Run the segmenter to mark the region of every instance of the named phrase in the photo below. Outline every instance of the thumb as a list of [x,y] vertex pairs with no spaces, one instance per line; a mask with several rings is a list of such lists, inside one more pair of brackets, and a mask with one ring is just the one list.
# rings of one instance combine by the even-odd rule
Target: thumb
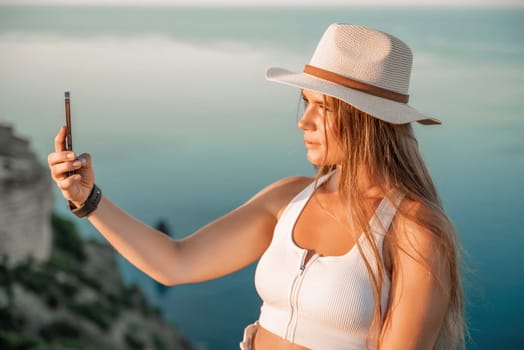
[[78,160],[80,160],[82,164],[82,168],[88,169],[92,168],[92,162],[91,155],[87,153],[84,153],[78,156]]

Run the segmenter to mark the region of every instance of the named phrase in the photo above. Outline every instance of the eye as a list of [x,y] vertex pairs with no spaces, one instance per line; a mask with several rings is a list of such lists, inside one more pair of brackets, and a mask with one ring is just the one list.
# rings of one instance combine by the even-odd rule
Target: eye
[[323,113],[329,112],[333,112],[332,106],[328,105],[326,106],[323,102],[319,101],[315,101],[311,102],[303,95],[302,94],[300,102],[300,106],[304,111],[311,104],[313,104],[316,109],[317,107],[319,111]]
[[329,101],[325,101],[328,103],[322,103],[321,106],[324,110],[328,112],[332,112],[333,111],[333,107],[331,103]]
[[302,98],[302,102],[304,106],[307,106],[309,102],[308,101],[303,95]]
[[333,112],[333,108],[332,110],[331,106],[327,106],[323,104],[319,104],[319,108],[325,113],[329,113]]

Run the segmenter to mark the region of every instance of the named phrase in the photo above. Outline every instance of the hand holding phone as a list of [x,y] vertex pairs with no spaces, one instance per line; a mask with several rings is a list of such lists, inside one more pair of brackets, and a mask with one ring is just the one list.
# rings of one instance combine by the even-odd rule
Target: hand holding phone
[[92,166],[91,156],[87,153],[77,155],[72,150],[72,134],[71,119],[70,93],[66,91],[65,98],[66,124],[63,123],[54,139],[54,151],[48,155],[48,163],[52,178],[56,183],[65,198],[79,208],[83,205],[90,195],[94,187],[95,175]]

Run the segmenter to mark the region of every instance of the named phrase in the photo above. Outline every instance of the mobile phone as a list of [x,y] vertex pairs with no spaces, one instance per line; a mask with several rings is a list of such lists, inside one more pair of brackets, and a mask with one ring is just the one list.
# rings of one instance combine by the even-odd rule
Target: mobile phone
[[65,98],[65,108],[66,126],[66,130],[65,149],[68,151],[72,151],[72,135],[71,122],[70,101],[70,92],[66,90],[64,94]]
[[[65,106],[66,128],[66,132],[65,147],[66,151],[73,151],[72,140],[71,115],[70,106],[70,91],[65,91],[64,95],[65,99]],[[72,176],[77,172],[75,171],[69,171],[67,176]]]

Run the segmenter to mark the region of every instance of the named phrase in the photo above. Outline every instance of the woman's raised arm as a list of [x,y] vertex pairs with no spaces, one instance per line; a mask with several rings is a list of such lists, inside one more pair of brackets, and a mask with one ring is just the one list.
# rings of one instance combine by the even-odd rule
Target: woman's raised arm
[[[96,210],[89,215],[88,219],[119,253],[134,265],[159,282],[168,285],[197,282],[220,277],[244,267],[258,259],[270,243],[279,212],[287,203],[309,180],[300,176],[278,181],[262,190],[246,203],[182,240],[175,240],[136,219],[103,196]],[[82,153],[77,160],[72,152],[64,151],[63,143],[66,129],[62,128],[55,138],[55,152],[50,154],[48,160],[52,176],[65,197],[78,207],[85,202],[93,186],[95,178],[90,156]],[[71,176],[67,175],[70,170],[75,170],[76,174]]]

